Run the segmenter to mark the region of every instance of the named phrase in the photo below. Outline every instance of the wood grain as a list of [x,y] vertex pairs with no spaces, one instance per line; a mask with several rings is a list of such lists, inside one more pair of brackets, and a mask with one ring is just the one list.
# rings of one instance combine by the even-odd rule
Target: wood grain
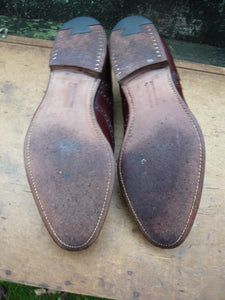
[[[225,158],[224,154],[225,144],[225,119],[224,115],[225,101],[225,69],[177,61],[178,68],[187,102],[198,120],[205,136],[206,148],[206,168],[205,181],[201,203],[194,225],[187,239],[180,247],[170,250],[160,249],[151,245],[138,230],[121,196],[117,178],[115,184],[111,206],[103,229],[97,241],[89,249],[79,252],[69,252],[58,247],[51,239],[40,218],[27,182],[23,160],[23,145],[26,132],[32,117],[45,92],[49,76],[48,61],[51,49],[44,41],[29,43],[29,39],[17,38],[14,42],[0,41],[0,193],[0,279],[76,293],[123,300],[153,300],[174,299],[223,300],[225,296],[225,193],[224,189],[225,173]],[[118,85],[114,82],[116,157],[117,159],[123,135],[121,107]]]

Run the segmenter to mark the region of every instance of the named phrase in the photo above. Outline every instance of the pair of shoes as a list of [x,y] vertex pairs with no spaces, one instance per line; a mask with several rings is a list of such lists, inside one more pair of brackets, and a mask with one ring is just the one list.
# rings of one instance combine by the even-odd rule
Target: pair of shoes
[[[95,19],[87,17],[78,17],[64,24],[58,34],[51,53],[50,62],[51,73],[47,91],[32,120],[26,136],[24,151],[26,172],[30,186],[42,219],[54,241],[61,247],[68,250],[81,250],[90,246],[97,238],[102,228],[109,206],[114,183],[115,167],[113,152],[114,145],[113,126],[113,107],[109,58],[105,33],[103,27]],[[123,195],[138,226],[148,240],[154,245],[164,248],[172,248],[181,244],[189,233],[196,215],[200,200],[203,182],[205,157],[203,137],[199,126],[184,100],[177,72],[168,49],[150,20],[139,16],[132,16],[121,20],[114,28],[110,37],[109,48],[111,66],[120,85],[123,104],[125,134],[118,161],[118,176]]]

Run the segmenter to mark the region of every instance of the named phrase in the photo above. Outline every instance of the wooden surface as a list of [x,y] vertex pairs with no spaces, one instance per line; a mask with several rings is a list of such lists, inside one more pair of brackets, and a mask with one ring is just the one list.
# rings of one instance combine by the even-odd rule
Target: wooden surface
[[[77,293],[122,300],[149,300],[180,299],[225,300],[225,193],[224,189],[225,173],[225,69],[184,62],[177,62],[187,102],[198,120],[204,133],[206,145],[206,169],[204,189],[200,206],[194,225],[187,239],[180,247],[170,250],[160,249],[151,245],[138,230],[121,196],[116,177],[114,191],[108,215],[102,231],[97,241],[89,249],[79,252],[69,252],[60,248],[52,241],[43,224],[36,208],[25,174],[23,160],[23,145],[26,132],[33,114],[43,96],[48,82],[49,74],[48,61],[51,48],[51,42],[9,37],[9,42],[0,40],[0,212],[0,279],[5,280]],[[116,156],[117,159],[123,133],[120,99],[118,85],[114,83]]]

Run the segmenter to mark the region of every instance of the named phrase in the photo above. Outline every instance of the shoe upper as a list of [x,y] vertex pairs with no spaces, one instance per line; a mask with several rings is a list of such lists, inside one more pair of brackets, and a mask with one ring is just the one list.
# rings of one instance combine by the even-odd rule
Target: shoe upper
[[110,66],[108,58],[107,57],[106,61],[102,74],[101,82],[95,98],[94,107],[95,115],[98,123],[102,131],[113,149],[114,149],[114,142],[113,121],[113,101],[112,90],[111,77]]
[[184,101],[184,98],[181,85],[180,82],[180,78],[178,73],[172,56],[170,52],[168,47],[163,39],[161,38],[162,43],[164,47],[169,64],[173,81],[177,90]]

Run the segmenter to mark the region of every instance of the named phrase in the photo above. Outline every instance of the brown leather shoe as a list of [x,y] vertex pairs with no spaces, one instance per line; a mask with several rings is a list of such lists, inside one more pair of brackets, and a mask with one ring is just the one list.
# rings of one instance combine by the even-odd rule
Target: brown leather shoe
[[88,247],[96,240],[102,227],[109,207],[114,181],[114,160],[112,148],[114,143],[113,132],[112,98],[111,89],[110,70],[107,55],[107,43],[105,33],[99,22],[92,18],[86,17],[80,17],[72,20],[63,25],[58,34],[51,53],[50,62],[51,73],[47,91],[31,122],[25,141],[25,165],[28,179],[33,195],[42,218],[52,238],[60,247],[70,250],[80,250]]
[[140,229],[148,240],[155,245],[164,248],[172,248],[181,244],[187,236],[192,226],[199,205],[203,183],[205,155],[203,135],[197,122],[184,100],[182,93],[178,75],[170,53],[151,21],[143,17],[134,16],[123,19],[115,26],[110,38],[110,49],[111,63],[116,77],[120,84],[123,96],[125,124],[126,130],[118,162],[118,172],[120,183],[124,196],[133,215]]

